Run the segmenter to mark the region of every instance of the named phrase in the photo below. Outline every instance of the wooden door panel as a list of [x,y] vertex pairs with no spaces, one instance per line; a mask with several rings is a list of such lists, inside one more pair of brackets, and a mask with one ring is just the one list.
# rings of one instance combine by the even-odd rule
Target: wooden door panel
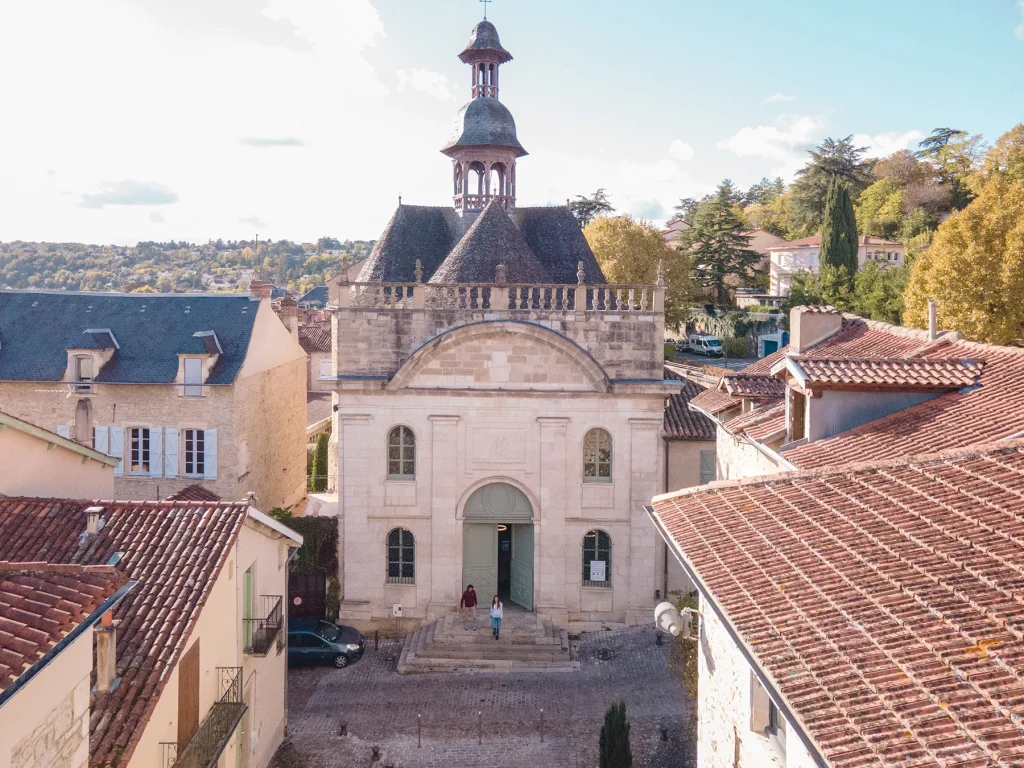
[[189,742],[194,735],[199,726],[200,684],[200,643],[198,637],[189,650],[181,657],[178,666],[178,742],[182,744]]
[[511,589],[511,601],[530,611],[533,611],[534,571],[534,525],[513,524],[512,532]]
[[497,593],[497,563],[498,535],[497,526],[493,524],[483,524],[465,523],[463,533],[463,578],[462,589],[473,583],[481,609],[485,610],[493,595]]

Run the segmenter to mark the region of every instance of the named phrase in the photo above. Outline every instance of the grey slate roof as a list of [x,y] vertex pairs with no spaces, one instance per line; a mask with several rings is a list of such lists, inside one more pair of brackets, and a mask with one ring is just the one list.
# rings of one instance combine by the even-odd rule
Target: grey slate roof
[[[415,278],[415,264],[417,257],[422,261],[422,280],[429,281],[449,254],[468,233],[473,221],[471,216],[461,217],[450,207],[411,206],[402,204],[386,227],[358,278],[358,282],[413,282]],[[518,208],[513,215],[523,239],[543,268],[545,275],[541,281],[557,284],[577,284],[577,262],[584,261],[585,283],[592,285],[605,284],[606,280],[583,234],[568,208],[562,207]],[[503,255],[496,263],[509,263],[509,255]],[[493,272],[484,281],[494,282]],[[512,277],[507,272],[507,281],[512,282]]]
[[328,288],[325,284],[324,286],[317,286],[311,289],[298,299],[299,305],[304,304],[315,305],[317,308],[326,306],[329,297],[328,292]]
[[492,51],[500,54],[500,59],[502,63],[512,60],[512,55],[502,47],[497,30],[493,23],[485,19],[477,24],[472,31],[470,40],[466,48],[459,56],[464,63],[473,59],[473,52],[486,51]]
[[503,208],[497,201],[492,200],[479,215],[466,234],[455,247],[430,279],[430,283],[494,283],[496,276],[497,265],[505,265],[506,284],[530,284],[550,282],[550,277]]
[[235,379],[247,353],[258,304],[247,295],[168,294],[170,295],[32,291],[0,291],[0,381],[59,381],[67,368],[67,349],[83,348],[85,329],[109,328],[120,346],[95,378],[98,383],[170,383],[178,375],[178,353],[206,351],[202,340],[193,334],[213,329],[223,350],[206,383],[227,385]]
[[451,138],[441,151],[447,154],[456,147],[479,146],[496,146],[513,148],[518,158],[528,154],[518,140],[514,118],[508,108],[495,97],[479,96],[462,107],[457,116]]

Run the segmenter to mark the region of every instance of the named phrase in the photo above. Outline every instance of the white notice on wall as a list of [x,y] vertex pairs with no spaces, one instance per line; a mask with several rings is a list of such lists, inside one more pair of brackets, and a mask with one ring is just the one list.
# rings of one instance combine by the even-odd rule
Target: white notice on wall
[[606,580],[606,561],[592,560],[590,563],[590,581],[598,581],[602,582]]

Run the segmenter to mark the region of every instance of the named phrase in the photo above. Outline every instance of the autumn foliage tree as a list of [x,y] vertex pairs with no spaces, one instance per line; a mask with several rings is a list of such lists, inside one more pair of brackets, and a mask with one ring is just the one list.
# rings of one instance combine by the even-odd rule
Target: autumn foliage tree
[[687,252],[675,249],[666,244],[660,229],[645,221],[638,221],[629,216],[597,218],[586,227],[584,234],[608,282],[624,284],[651,284],[656,281],[659,261],[664,261],[666,288],[666,324],[675,328],[684,317],[693,294],[690,259]]
[[926,327],[929,299],[936,299],[940,326],[961,331],[968,338],[1002,344],[1019,344],[1024,335],[1024,177],[1024,124],[1020,124],[1001,137],[987,154],[980,170],[968,177],[966,182],[975,198],[961,211],[955,212],[940,225],[930,248],[917,258],[905,296],[905,323],[919,327]]

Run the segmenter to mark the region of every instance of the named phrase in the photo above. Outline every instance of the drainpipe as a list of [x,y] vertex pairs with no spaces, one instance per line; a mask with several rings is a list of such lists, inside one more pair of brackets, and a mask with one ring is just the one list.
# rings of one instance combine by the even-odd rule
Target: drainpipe
[[929,300],[928,308],[929,330],[929,341],[935,341],[938,335],[937,326],[937,304],[935,300]]
[[[663,542],[664,547],[663,556],[663,570],[662,579],[663,583],[662,592],[662,600],[668,600],[668,570],[669,548],[667,543]],[[669,441],[663,439],[664,451],[665,456],[664,461],[664,473],[663,492],[668,494],[669,490],[668,484],[669,482],[669,451],[670,445]]]

